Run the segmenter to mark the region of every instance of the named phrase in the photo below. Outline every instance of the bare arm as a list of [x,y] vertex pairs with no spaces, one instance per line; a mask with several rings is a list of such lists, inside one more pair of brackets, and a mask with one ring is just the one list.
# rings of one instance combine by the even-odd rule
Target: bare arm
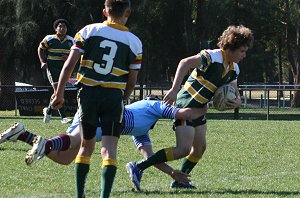
[[[187,183],[191,181],[188,179],[189,175],[178,170],[175,170],[171,167],[165,163],[160,163],[162,164],[158,164],[154,165],[156,168],[169,175],[175,180],[183,183]],[[149,156],[153,155],[152,146],[150,145],[144,145],[139,148],[139,149],[141,153],[144,157],[144,158],[148,158]]]
[[38,50],[38,55],[41,65],[41,69],[46,69],[48,67],[46,61],[46,50],[43,49],[39,47]]
[[128,79],[126,87],[124,94],[124,99],[127,100],[129,99],[129,97],[133,91],[135,87],[136,83],[139,70],[130,70],[128,75]]
[[201,61],[200,55],[195,55],[181,60],[177,68],[175,76],[172,87],[167,93],[165,97],[164,98],[165,103],[168,105],[172,105],[176,99],[177,93],[181,87],[182,82],[185,76],[191,68],[194,68],[200,65]]
[[63,105],[64,95],[64,91],[66,84],[72,73],[76,64],[79,59],[81,55],[82,54],[78,51],[80,50],[71,50],[70,54],[65,62],[61,72],[60,75],[57,90],[55,94],[55,98],[53,99],[52,104],[51,103],[52,108],[59,108]]
[[205,107],[201,108],[183,108],[178,111],[175,116],[176,119],[183,120],[193,120],[199,118],[201,116],[206,114],[208,107],[207,109],[207,104]]

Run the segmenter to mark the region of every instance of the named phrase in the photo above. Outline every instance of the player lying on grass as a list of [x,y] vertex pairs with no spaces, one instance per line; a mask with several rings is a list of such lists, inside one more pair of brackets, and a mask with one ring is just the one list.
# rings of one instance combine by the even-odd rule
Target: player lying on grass
[[[207,108],[201,109],[197,109],[187,108],[181,109],[174,107],[167,107],[162,101],[154,100],[142,100],[125,106],[124,117],[124,125],[121,135],[132,135],[135,144],[143,156],[146,158],[153,154],[151,141],[149,135],[149,130],[154,126],[158,119],[162,118],[179,119],[192,119],[197,118],[206,113]],[[34,146],[29,150],[26,156],[25,162],[30,165],[35,161],[44,157],[45,155],[52,160],[60,164],[67,165],[71,163],[75,158],[78,152],[81,140],[80,135],[78,114],[76,113],[71,126],[67,130],[67,134],[61,134],[50,139],[46,139],[31,132],[24,128],[23,124],[19,123],[14,124],[13,126],[3,132],[0,136],[0,143],[7,141],[15,142],[17,140],[22,141]],[[180,171],[172,169],[171,167],[164,163],[156,165],[158,169],[171,176],[175,180],[185,183],[189,183],[188,175]],[[101,141],[102,129],[97,127],[97,141]]]

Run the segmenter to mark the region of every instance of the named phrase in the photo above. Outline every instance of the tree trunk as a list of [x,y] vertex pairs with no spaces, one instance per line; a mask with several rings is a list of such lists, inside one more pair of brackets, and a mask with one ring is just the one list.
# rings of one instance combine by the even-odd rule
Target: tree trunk
[[[294,83],[296,89],[300,87],[298,86],[300,82],[300,66],[299,59],[300,61],[299,46],[300,48],[299,41],[300,38],[299,33],[299,25],[297,24],[293,25],[291,21],[291,19],[290,6],[288,1],[286,1],[286,19],[287,23],[286,28],[286,40],[288,56],[288,59],[291,65],[291,70],[293,75]],[[291,107],[300,107],[300,90],[296,90],[295,92],[294,90],[294,97],[292,98]]]

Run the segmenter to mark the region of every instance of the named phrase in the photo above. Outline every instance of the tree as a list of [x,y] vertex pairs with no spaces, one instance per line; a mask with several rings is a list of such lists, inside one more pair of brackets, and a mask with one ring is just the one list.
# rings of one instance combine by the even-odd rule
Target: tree
[[[284,11],[286,18],[286,43],[288,55],[288,59],[290,63],[294,81],[295,87],[296,88],[300,88],[300,86],[298,86],[300,83],[300,40],[299,42],[300,36],[300,23],[299,25],[300,15],[299,11],[300,7],[300,2],[298,1],[289,0],[285,0],[284,5],[285,3]],[[300,107],[300,91],[298,91],[300,90],[294,91],[294,96],[292,102],[292,107]]]

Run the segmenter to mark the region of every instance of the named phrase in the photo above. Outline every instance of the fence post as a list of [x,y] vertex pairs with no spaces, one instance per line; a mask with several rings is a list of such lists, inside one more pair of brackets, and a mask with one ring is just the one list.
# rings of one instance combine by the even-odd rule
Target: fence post
[[270,111],[269,106],[269,88],[267,91],[267,101],[266,99],[267,107],[267,120],[269,120],[269,109]]
[[144,89],[145,85],[141,84],[140,87],[140,92],[139,90],[140,94],[140,98],[138,99],[142,100],[144,97]]
[[247,91],[245,89],[244,100],[244,108],[247,108]]
[[17,107],[17,103],[16,94],[14,98],[15,100],[15,116],[17,116],[17,111],[18,111]]
[[237,120],[239,119],[239,108],[235,108],[234,111],[234,119]]
[[284,92],[282,92],[283,102],[282,106],[285,108],[285,96]]
[[278,89],[276,93],[277,93],[277,103],[279,109],[280,107],[280,95],[278,91]]

